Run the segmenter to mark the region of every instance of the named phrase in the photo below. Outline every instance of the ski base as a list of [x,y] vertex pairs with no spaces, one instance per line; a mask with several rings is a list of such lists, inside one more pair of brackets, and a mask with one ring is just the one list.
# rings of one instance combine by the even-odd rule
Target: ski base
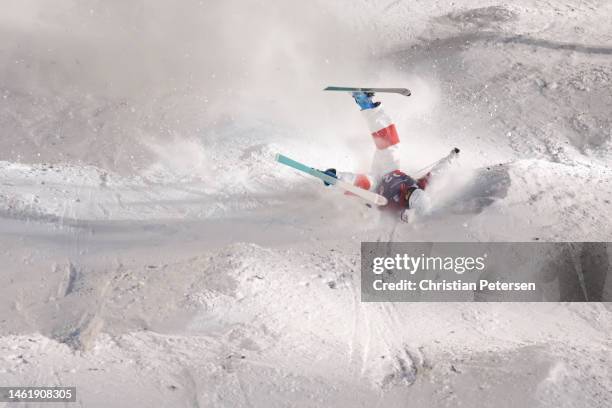
[[356,87],[347,87],[329,86],[324,89],[326,91],[358,92],[371,92],[378,93],[376,92],[385,93],[395,93],[400,94],[406,96],[411,96],[411,91],[406,88],[378,88]]

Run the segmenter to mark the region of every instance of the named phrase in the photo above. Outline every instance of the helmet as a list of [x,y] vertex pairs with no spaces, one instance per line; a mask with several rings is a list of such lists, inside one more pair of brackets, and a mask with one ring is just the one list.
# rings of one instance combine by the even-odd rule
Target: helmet
[[408,203],[408,208],[415,211],[415,213],[420,214],[428,214],[431,210],[431,204],[430,199],[428,195],[424,190],[418,188],[411,192]]

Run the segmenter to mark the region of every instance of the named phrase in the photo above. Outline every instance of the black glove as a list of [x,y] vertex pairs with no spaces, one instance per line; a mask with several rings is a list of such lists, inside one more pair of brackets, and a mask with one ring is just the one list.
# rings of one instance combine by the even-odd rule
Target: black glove
[[[336,169],[332,168],[326,169],[328,170],[323,171],[323,173],[328,175],[329,176],[337,179]],[[324,181],[325,186],[327,186],[332,185],[329,183]]]

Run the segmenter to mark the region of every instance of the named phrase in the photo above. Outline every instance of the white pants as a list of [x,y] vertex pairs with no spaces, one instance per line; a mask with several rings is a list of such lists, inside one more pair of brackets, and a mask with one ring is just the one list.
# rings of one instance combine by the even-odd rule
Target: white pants
[[378,182],[384,174],[400,169],[399,137],[395,126],[381,108],[377,107],[372,109],[363,110],[362,113],[367,123],[373,139],[376,149],[373,156],[370,173],[368,174],[359,174],[344,172],[338,174],[339,178],[367,190],[373,190]]
[[371,176],[378,179],[387,173],[400,169],[400,154],[399,150],[400,142],[398,134],[395,125],[380,107],[372,109],[363,110],[362,113],[367,123],[375,144],[376,150],[373,156],[371,168]]

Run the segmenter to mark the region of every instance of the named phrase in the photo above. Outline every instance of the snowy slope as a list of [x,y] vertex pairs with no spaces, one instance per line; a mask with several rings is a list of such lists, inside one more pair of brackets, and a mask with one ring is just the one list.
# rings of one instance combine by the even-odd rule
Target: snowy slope
[[[612,174],[611,5],[606,1],[410,2],[339,1],[331,4],[275,1],[265,3],[188,1],[178,6],[163,2],[61,1],[52,7],[41,1],[8,1],[0,14],[0,29],[7,44],[0,53],[0,249],[0,376],[4,385],[76,385],[81,406],[473,406],[604,407],[612,398],[612,311],[607,304],[368,304],[359,302],[359,244],[367,240],[498,241],[607,241],[612,230]],[[406,226],[271,160],[278,151],[322,169],[367,170],[373,147],[356,109],[347,95],[321,93],[323,86],[360,84],[410,87],[413,97],[380,97],[401,132],[405,170],[415,172],[459,145],[463,157],[452,173],[432,183],[436,213]]]

